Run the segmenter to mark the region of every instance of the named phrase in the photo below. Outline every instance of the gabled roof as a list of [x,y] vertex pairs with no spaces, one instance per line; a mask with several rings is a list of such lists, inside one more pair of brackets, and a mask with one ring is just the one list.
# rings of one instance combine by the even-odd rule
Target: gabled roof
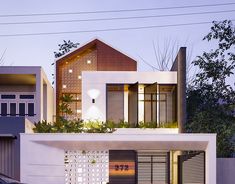
[[98,44],[104,44],[109,47],[115,50],[121,54],[124,55],[132,60],[137,61],[137,60],[123,52],[110,45],[98,38],[96,38],[92,39],[92,40],[81,45],[79,47],[72,50],[64,55],[62,55],[62,56],[55,59],[55,63],[60,62],[78,54],[85,51],[85,50],[89,49]]

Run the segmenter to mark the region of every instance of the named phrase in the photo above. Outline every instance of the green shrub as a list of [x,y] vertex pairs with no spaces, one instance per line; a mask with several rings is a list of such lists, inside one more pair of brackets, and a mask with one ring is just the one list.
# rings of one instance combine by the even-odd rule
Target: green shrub
[[61,117],[54,123],[48,123],[47,121],[37,122],[39,123],[35,124],[35,128],[33,129],[35,133],[79,133],[83,132],[83,121],[78,119],[71,120],[67,120]]
[[118,124],[117,123],[116,128],[130,128],[131,127],[129,122],[122,120],[120,120]]
[[163,123],[159,123],[161,124],[157,127],[162,128],[178,128],[178,123],[176,122],[167,122]]
[[140,123],[139,121],[138,127],[141,128],[157,128],[157,123],[155,122],[145,122],[141,121]]

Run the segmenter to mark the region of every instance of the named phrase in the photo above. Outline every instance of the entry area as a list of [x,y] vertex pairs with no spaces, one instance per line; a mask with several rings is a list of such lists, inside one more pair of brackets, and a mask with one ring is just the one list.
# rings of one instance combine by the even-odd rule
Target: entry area
[[205,184],[205,155],[203,151],[170,151],[148,150],[119,150],[81,151],[67,151],[65,153],[65,182],[68,184],[85,184],[83,183],[92,184],[144,184],[188,184],[190,183]]
[[154,134],[154,130],[146,134],[133,134],[133,132],[128,134],[120,133],[98,134],[21,134],[21,183],[48,184],[142,184],[216,184],[216,136],[213,134]]

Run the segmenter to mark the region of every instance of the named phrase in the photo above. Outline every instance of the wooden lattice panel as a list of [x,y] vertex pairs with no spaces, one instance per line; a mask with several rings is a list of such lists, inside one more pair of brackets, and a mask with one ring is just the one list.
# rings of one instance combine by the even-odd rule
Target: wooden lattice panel
[[65,183],[68,184],[106,184],[108,181],[109,176],[108,172],[109,166],[109,152],[107,151],[65,151]]

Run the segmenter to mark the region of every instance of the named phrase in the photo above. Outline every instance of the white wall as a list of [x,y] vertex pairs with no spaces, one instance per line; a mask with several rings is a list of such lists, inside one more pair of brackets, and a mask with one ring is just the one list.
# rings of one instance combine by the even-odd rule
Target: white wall
[[26,138],[23,136],[21,136],[21,167],[20,171],[21,175],[21,180],[23,183],[32,184],[63,184],[65,183],[64,168],[64,150],[53,147],[51,147],[33,142],[34,141],[26,141]]
[[44,111],[46,111],[46,115],[44,115],[44,116],[48,122],[52,122],[53,120],[53,115],[55,115],[54,110],[56,108],[54,102],[55,98],[54,100],[54,89],[47,78],[46,74],[45,74],[44,70],[42,70],[43,82],[47,87],[46,89],[46,93],[45,95],[47,96],[43,96],[43,99],[46,98],[46,103],[43,104],[43,108],[47,109]]
[[[156,82],[160,84],[177,84],[177,72],[127,72],[105,71],[99,71],[91,72],[85,71],[87,72],[82,72],[82,119],[87,120],[92,120],[95,116],[97,120],[106,121],[106,84],[133,84],[137,82],[145,84],[151,84]],[[95,103],[92,103],[92,98],[95,98]]]
[[114,149],[123,150],[199,150],[204,150],[206,153],[206,184],[216,184],[216,149],[215,145],[216,139],[216,135],[214,134],[154,134],[154,131],[139,134],[139,132],[135,133],[132,130],[129,134],[120,132],[121,133],[109,134],[94,134],[55,134],[21,134],[21,163],[21,182],[31,184],[60,184],[65,183],[65,178],[64,174],[65,170],[64,165],[64,150],[110,150]]

